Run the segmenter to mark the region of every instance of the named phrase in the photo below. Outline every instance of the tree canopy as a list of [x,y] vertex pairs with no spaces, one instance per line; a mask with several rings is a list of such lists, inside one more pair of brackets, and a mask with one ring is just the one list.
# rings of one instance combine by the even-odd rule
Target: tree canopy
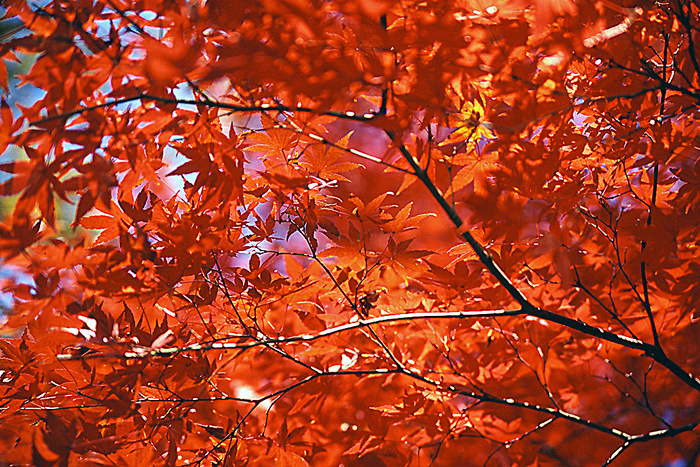
[[[5,1],[0,30],[0,193],[7,201],[0,229],[1,287],[7,303],[0,346],[0,465],[306,466],[691,466],[700,464],[700,172],[698,130],[700,91],[700,8],[690,1],[578,0],[104,0]],[[25,75],[12,76],[15,62],[34,63]],[[29,88],[35,98],[16,99]]]

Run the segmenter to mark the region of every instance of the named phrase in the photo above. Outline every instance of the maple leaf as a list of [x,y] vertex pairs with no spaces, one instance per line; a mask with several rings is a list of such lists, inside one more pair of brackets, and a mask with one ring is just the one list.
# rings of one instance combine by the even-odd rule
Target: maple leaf
[[123,229],[131,224],[131,219],[112,201],[109,210],[103,214],[99,214],[83,217],[79,221],[79,225],[84,228],[90,230],[101,230],[94,242],[97,245],[108,242],[118,237]]
[[283,161],[289,157],[289,153],[295,149],[299,139],[299,134],[291,130],[283,128],[270,128],[263,132],[256,132],[248,135],[248,139],[255,143],[245,148],[246,151],[254,151],[264,153],[266,162],[270,167],[279,164],[280,158]]
[[435,216],[435,213],[425,213],[416,215],[412,217],[410,215],[413,203],[410,203],[405,206],[394,216],[389,220],[385,222],[381,225],[382,230],[388,233],[395,233],[415,229],[420,221],[428,217]]
[[36,242],[43,237],[41,230],[41,222],[37,221],[33,222],[26,214],[22,213],[13,219],[10,226],[6,225],[0,224],[0,256],[7,258],[11,258],[20,254],[28,247]]
[[[6,150],[9,144],[11,144],[13,140],[12,135],[21,128],[24,119],[22,118],[15,119],[9,106],[4,97],[0,98],[0,155],[2,155]],[[5,67],[4,61],[0,59],[0,86],[7,89],[6,76],[4,84],[2,81],[2,72]]]
[[305,155],[306,162],[300,162],[300,166],[306,168],[310,173],[314,173],[318,177],[325,180],[329,180],[350,181],[339,173],[350,171],[364,166],[358,163],[342,162],[337,161],[346,153],[343,149],[347,147],[352,132],[349,132],[333,146],[328,146],[324,144],[314,144],[310,145],[311,151],[306,148]]
[[467,142],[467,152],[473,150],[477,142],[483,138],[488,139],[493,139],[494,135],[488,122],[483,122],[484,114],[484,109],[478,101],[466,102],[459,113],[453,113],[449,115],[449,125],[456,128],[447,139],[438,145],[442,146],[464,142]]
[[451,180],[450,187],[445,194],[446,197],[458,191],[473,182],[475,195],[485,195],[487,190],[488,177],[493,169],[497,167],[498,155],[493,152],[487,152],[473,151],[468,153],[458,154],[452,157],[451,162],[455,167],[461,166]]

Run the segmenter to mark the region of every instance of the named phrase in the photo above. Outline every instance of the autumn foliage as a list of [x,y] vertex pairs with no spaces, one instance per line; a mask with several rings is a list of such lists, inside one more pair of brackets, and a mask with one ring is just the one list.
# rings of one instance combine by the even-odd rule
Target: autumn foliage
[[[575,0],[178,0],[7,0],[3,20],[19,26],[0,36],[0,172],[0,193],[7,201],[0,228],[1,288],[6,303],[0,346],[0,465],[211,466],[584,466],[683,467],[700,465],[700,133],[700,9],[690,1]],[[12,63],[34,60],[29,73],[12,77]],[[35,89],[32,101],[13,99],[23,89]]]

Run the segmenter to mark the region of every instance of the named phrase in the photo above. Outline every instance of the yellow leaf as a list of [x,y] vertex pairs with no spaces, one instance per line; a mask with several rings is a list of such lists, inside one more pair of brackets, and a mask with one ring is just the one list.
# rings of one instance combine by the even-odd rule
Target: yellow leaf
[[441,146],[457,143],[464,141],[473,142],[479,141],[481,138],[492,139],[494,136],[487,123],[483,121],[484,114],[484,110],[479,102],[467,102],[460,113],[454,113],[449,116],[449,125],[457,128],[448,138],[438,145]]

